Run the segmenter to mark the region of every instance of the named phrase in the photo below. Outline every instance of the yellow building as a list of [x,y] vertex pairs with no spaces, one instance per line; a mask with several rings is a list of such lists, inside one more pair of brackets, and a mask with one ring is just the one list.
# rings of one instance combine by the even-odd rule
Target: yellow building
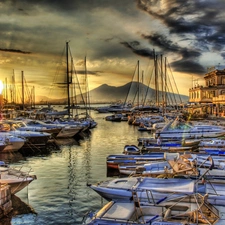
[[196,110],[200,113],[205,113],[223,116],[225,111],[225,69],[222,70],[216,69],[213,67],[209,69],[208,70],[204,77],[205,82],[205,86],[201,86],[197,84],[196,86],[189,89],[189,102],[191,103],[191,107],[189,107],[189,112],[196,112]]

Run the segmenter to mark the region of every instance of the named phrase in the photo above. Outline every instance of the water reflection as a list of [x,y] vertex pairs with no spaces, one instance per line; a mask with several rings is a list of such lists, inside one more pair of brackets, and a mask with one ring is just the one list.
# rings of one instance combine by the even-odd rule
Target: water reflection
[[0,153],[0,160],[6,162],[4,163],[8,163],[9,164],[18,162],[22,160],[25,160],[25,158],[21,153],[17,152],[10,152],[12,153],[8,152],[10,153],[4,152],[6,153],[1,152],[3,153]]
[[28,189],[18,193],[18,195],[22,200],[27,199],[32,207],[38,212],[37,216],[24,215],[12,219],[12,225],[25,225],[23,224],[36,225],[50,224],[59,225],[80,225],[83,217],[87,211],[99,209],[105,203],[103,199],[86,185],[88,183],[94,183],[107,179],[106,158],[109,154],[120,154],[126,144],[137,144],[138,135],[144,135],[138,133],[136,128],[127,124],[126,122],[116,123],[107,122],[103,119],[105,115],[95,113],[93,117],[98,123],[98,128],[92,129],[89,135],[83,136],[82,140],[77,141],[73,139],[67,140],[57,140],[60,148],[53,151],[48,155],[41,155],[24,158],[22,157],[20,162],[11,161],[13,165],[20,163],[26,166],[31,166],[38,179],[28,186]]

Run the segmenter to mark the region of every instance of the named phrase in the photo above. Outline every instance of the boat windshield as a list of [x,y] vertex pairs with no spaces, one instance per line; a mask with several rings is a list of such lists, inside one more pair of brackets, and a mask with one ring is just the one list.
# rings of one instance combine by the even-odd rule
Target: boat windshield
[[179,130],[190,130],[191,128],[191,126],[189,124],[185,123],[181,123],[177,121],[175,121],[172,123],[171,124],[168,128],[168,130],[176,130],[174,129]]

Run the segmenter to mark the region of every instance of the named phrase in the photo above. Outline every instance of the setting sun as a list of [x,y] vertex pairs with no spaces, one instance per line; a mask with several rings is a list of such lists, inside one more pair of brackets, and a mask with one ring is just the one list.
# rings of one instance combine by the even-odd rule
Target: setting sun
[[0,94],[2,94],[3,88],[3,83],[0,79]]

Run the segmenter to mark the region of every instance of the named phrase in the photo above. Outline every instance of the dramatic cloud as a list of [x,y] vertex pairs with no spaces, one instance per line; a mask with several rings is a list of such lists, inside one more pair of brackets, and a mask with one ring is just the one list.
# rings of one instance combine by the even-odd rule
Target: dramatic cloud
[[201,0],[197,1],[189,0],[182,1],[178,0],[85,0],[22,0],[18,1],[12,0],[2,0],[0,4],[0,74],[1,81],[7,77],[10,81],[13,71],[18,77],[23,70],[28,84],[35,85],[36,90],[46,95],[50,84],[55,83],[56,75],[61,76],[56,72],[58,63],[62,58],[62,54],[65,49],[65,43],[69,41],[76,68],[80,75],[84,73],[83,59],[87,56],[87,72],[89,76],[90,88],[95,88],[104,83],[117,86],[131,81],[137,60],[141,61],[142,68],[146,68],[149,62],[156,54],[165,56],[168,60],[173,71],[176,75],[176,80],[180,81],[181,93],[189,94],[187,86],[182,84],[181,77],[195,76],[202,78],[207,71],[207,67],[218,65],[224,69],[225,48],[225,29],[224,25],[225,11],[225,1],[219,0]]

